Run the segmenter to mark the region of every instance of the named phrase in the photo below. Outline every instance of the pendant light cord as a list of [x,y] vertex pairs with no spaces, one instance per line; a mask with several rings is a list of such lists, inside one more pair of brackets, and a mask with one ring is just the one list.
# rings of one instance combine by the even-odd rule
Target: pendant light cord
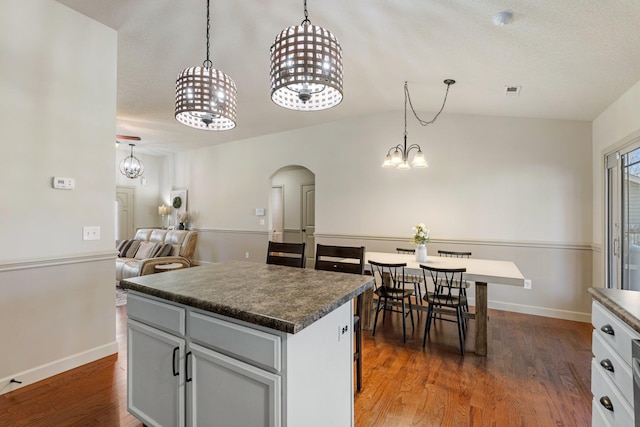
[[406,117],[407,107],[407,100],[414,115],[418,121],[422,126],[426,126],[434,123],[443,110],[445,106],[449,90],[451,84],[456,82],[452,80],[446,80],[445,82],[447,86],[443,102],[441,108],[431,121],[425,121],[420,118],[417,114],[412,104],[410,97],[408,86],[408,82],[406,80],[404,85],[405,99],[405,137],[406,135],[407,121]]
[[304,0],[304,13],[305,19],[302,21],[301,26],[306,24],[309,25],[311,24],[310,20],[308,18],[307,2],[308,1]]
[[206,59],[203,63],[204,68],[208,68],[207,69],[212,67],[212,62],[210,59],[210,0],[207,0],[207,14],[206,37]]

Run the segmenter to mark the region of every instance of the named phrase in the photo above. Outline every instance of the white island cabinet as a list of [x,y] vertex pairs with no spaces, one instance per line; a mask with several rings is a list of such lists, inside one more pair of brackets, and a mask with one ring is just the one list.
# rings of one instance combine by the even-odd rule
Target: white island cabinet
[[632,341],[640,339],[640,292],[613,289],[591,288],[589,292],[594,300],[592,306],[592,323],[594,328],[592,338],[591,390],[593,395],[592,406],[592,427],[627,427],[635,425],[634,406],[634,390],[632,368]]
[[[325,310],[319,314],[302,313],[299,322],[280,321],[284,315],[277,317],[277,326],[269,327],[259,324],[272,322],[276,310],[260,303],[263,310],[269,313],[265,319],[249,316],[247,321],[217,313],[207,304],[200,304],[176,295],[165,298],[145,292],[130,281],[127,306],[128,320],[128,410],[147,426],[204,426],[243,427],[262,426],[276,427],[353,426],[353,335],[351,329],[353,313],[352,295],[333,301],[337,306],[320,304]],[[329,276],[313,274],[313,278],[335,278],[354,275],[334,273]],[[292,310],[299,314],[297,305],[311,297],[303,292]],[[161,274],[163,282],[171,275],[184,279],[178,271]],[[365,276],[356,276],[362,285],[367,283]],[[357,291],[359,295],[367,285]]]

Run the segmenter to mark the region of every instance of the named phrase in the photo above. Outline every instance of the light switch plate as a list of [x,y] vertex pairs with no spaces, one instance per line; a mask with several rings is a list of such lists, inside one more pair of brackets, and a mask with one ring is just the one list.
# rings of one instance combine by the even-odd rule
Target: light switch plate
[[83,229],[83,240],[100,240],[100,226],[84,226]]

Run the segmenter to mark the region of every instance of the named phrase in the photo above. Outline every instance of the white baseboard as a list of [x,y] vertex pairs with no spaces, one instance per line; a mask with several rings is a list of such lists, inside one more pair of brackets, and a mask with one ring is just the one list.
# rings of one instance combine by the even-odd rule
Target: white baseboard
[[[493,309],[547,317],[583,322],[587,323],[591,323],[591,313],[584,313],[572,311],[535,306],[524,305],[520,304],[497,301],[490,301],[488,303],[488,308]],[[475,298],[469,298],[469,304],[475,306]]]
[[[112,341],[111,343],[63,358],[28,370],[23,372],[16,373],[10,377],[0,378],[0,395],[10,392],[58,374],[116,353],[118,352],[118,346],[117,341]],[[22,382],[21,384],[15,383],[10,383],[11,379],[15,379]]]

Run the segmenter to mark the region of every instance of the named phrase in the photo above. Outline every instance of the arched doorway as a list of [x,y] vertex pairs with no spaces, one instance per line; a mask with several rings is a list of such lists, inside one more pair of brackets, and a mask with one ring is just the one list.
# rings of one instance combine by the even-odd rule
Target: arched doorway
[[269,239],[276,241],[298,243],[303,241],[307,244],[306,248],[307,266],[312,265],[315,257],[315,174],[305,167],[297,165],[289,165],[278,170],[271,176],[271,193],[269,197]]

